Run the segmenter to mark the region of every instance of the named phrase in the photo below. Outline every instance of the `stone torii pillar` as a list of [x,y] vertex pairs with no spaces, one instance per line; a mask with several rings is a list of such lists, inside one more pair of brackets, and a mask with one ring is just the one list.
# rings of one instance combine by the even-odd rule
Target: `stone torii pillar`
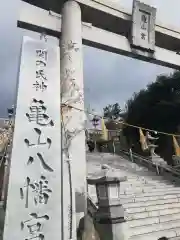
[[85,117],[84,110],[83,69],[82,39],[81,9],[76,1],[66,1],[62,10],[62,23],[61,32],[62,32],[60,45],[61,49],[61,72],[62,106],[64,106],[63,115],[63,120],[62,129],[64,133],[63,136],[63,146],[64,150],[63,159],[63,203],[64,217],[63,215],[64,223],[64,239],[76,239],[76,228],[79,218],[76,222],[76,216],[83,217],[86,211],[86,162],[85,151],[86,153],[85,144]]

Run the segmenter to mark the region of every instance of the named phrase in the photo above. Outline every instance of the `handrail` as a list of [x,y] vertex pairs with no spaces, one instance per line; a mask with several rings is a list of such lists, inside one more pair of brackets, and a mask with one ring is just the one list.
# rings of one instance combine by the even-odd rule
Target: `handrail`
[[[173,167],[172,167],[168,165],[168,168],[167,166],[159,165],[158,164],[158,168],[159,168],[163,171],[172,173],[174,176],[174,174],[178,177],[180,178],[180,171],[179,171]],[[156,167],[156,164],[151,161],[148,159],[137,154],[132,152],[132,153],[134,157],[135,158],[137,159],[138,157],[138,160],[143,161],[147,163],[153,165],[151,166]],[[129,157],[129,152],[127,151],[119,150],[126,155],[128,155]]]

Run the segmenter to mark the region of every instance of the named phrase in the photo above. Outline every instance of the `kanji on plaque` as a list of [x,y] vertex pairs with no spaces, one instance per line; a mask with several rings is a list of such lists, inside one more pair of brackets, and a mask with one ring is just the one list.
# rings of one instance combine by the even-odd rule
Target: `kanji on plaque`
[[17,97],[16,112],[12,144],[11,162],[11,166],[9,170],[8,197],[6,208],[5,220],[2,239],[7,240],[13,239],[21,240],[51,240],[62,239],[62,185],[62,160],[61,137],[61,118],[60,114],[61,104],[60,98],[61,94],[60,75],[60,50],[58,46],[28,37],[23,37],[19,78],[17,90]]
[[31,105],[29,109],[31,111],[28,113],[26,113],[27,119],[28,117],[29,122],[34,122],[39,125],[42,126],[54,126],[54,123],[52,119],[48,116],[46,112],[47,112],[47,108],[42,100],[33,99]]
[[148,29],[149,27],[150,15],[147,13],[143,11],[140,11],[141,15],[141,19],[140,23],[141,31],[140,29],[141,39],[143,40],[147,40],[149,36],[149,29]]
[[36,91],[42,91],[42,92],[47,89],[47,83],[44,83],[48,81],[45,70],[47,66],[48,53],[47,50],[39,49],[37,49],[36,52],[36,82],[32,85],[35,87]]
[[28,208],[29,206],[29,199],[32,197],[35,204],[35,205],[42,204],[47,204],[52,191],[48,186],[48,181],[45,176],[41,176],[39,180],[37,181],[33,181],[28,177],[26,178],[26,182],[24,186],[21,188],[20,189],[20,195],[21,199],[25,201],[25,208]]
[[148,23],[148,16],[146,14],[142,14],[141,17],[141,29],[146,30],[148,26],[147,27]]
[[44,61],[45,65],[47,63],[48,55],[48,53],[46,49],[36,49],[36,54],[37,62],[39,60]]
[[46,78],[45,73],[43,69],[39,69],[41,70],[37,70],[36,73],[36,78],[39,79],[43,80],[47,80],[47,76]]
[[42,92],[47,89],[47,84],[44,83],[46,82],[42,81],[40,82],[36,80],[36,82],[32,85],[35,87],[36,91],[41,90]]
[[141,39],[144,40],[146,39],[146,34],[145,33],[141,33]]
[[[37,135],[37,139],[36,142],[31,142],[29,139],[25,138],[24,141],[28,148],[36,147],[41,146],[47,146],[48,150],[51,146],[51,144],[52,142],[50,138],[46,138],[46,140],[44,141],[41,140],[42,133],[40,129],[36,128],[34,128],[35,134]],[[35,162],[35,161],[39,161],[44,169],[45,170],[51,172],[55,171],[48,165],[48,164],[45,160],[42,154],[39,150],[41,149],[38,149],[36,154],[32,156],[29,156],[27,163],[27,165],[29,165]]]
[[26,235],[27,236],[23,239],[26,240],[36,239],[39,240],[45,240],[45,235],[43,231],[43,228],[46,222],[47,221],[49,220],[49,216],[47,215],[40,215],[36,213],[31,213],[30,215],[29,213],[29,218],[26,220],[21,222],[20,226],[22,231],[24,231]]
[[24,141],[27,145],[29,147],[44,145],[47,145],[49,149],[51,146],[52,140],[50,138],[46,138],[45,142],[44,140],[43,142],[41,138],[42,136],[42,131],[40,129],[36,128],[34,128],[34,131],[37,136],[37,141],[35,142],[31,142],[27,139],[28,138],[24,139]]
[[49,172],[53,172],[54,171],[46,162],[42,154],[38,152],[35,156],[30,156],[27,162],[27,165],[29,165],[36,161],[38,161],[42,164],[41,165],[44,169],[45,170]]

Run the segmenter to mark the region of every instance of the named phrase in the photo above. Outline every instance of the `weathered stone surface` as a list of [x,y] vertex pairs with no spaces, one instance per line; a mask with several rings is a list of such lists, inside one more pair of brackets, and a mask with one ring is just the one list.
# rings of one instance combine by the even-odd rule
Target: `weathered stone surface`
[[[127,220],[129,236],[128,240],[156,240],[161,237],[165,236],[172,240],[180,238],[180,196],[179,191],[180,187],[178,184],[174,185],[172,178],[161,176],[157,176],[155,172],[149,171],[147,168],[139,166],[124,159],[120,156],[101,154],[101,156],[97,155],[88,155],[87,160],[90,171],[89,173],[92,178],[93,176],[93,171],[96,178],[100,172],[100,168],[98,164],[106,164],[110,165],[112,169],[110,170],[112,174],[117,174],[127,176],[127,182],[122,182],[121,185],[120,200],[125,210],[125,219]],[[97,201],[96,196],[95,188],[89,186],[89,194],[94,202]]]
[[[62,95],[62,105],[64,104],[67,110],[63,111],[63,127],[65,134],[63,134],[64,138],[64,142],[69,141],[64,152],[66,152],[63,157],[63,178],[64,182],[63,199],[64,207],[63,205],[64,217],[64,238],[66,239],[70,238],[75,239],[76,235],[75,227],[76,223],[76,212],[85,214],[86,210],[86,160],[85,133],[84,129],[85,115],[83,111],[79,111],[78,109],[84,109],[83,65],[82,44],[82,34],[81,11],[80,7],[76,1],[66,1],[62,9],[62,31],[60,43],[61,49],[61,73]],[[72,236],[69,236],[69,228],[72,228]],[[72,215],[71,222],[69,218],[69,214]],[[71,186],[71,190],[69,190],[69,186]],[[70,210],[72,206],[72,212]]]
[[59,52],[59,47],[53,46],[43,41],[32,39],[24,36],[23,40],[19,82],[15,123],[9,182],[4,233],[3,240],[18,239],[32,239],[36,238],[47,239],[61,239],[61,220],[62,215],[61,208],[61,132],[60,105],[60,74],[59,67],[60,63]]

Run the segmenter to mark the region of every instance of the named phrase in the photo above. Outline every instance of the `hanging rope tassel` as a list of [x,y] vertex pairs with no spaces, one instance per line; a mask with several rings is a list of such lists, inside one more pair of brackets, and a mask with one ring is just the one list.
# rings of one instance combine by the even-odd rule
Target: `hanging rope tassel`
[[140,140],[142,150],[144,151],[148,149],[148,147],[146,139],[141,128],[139,128]]
[[174,135],[173,138],[173,142],[175,153],[176,156],[180,157],[180,148],[176,138],[175,137]]

